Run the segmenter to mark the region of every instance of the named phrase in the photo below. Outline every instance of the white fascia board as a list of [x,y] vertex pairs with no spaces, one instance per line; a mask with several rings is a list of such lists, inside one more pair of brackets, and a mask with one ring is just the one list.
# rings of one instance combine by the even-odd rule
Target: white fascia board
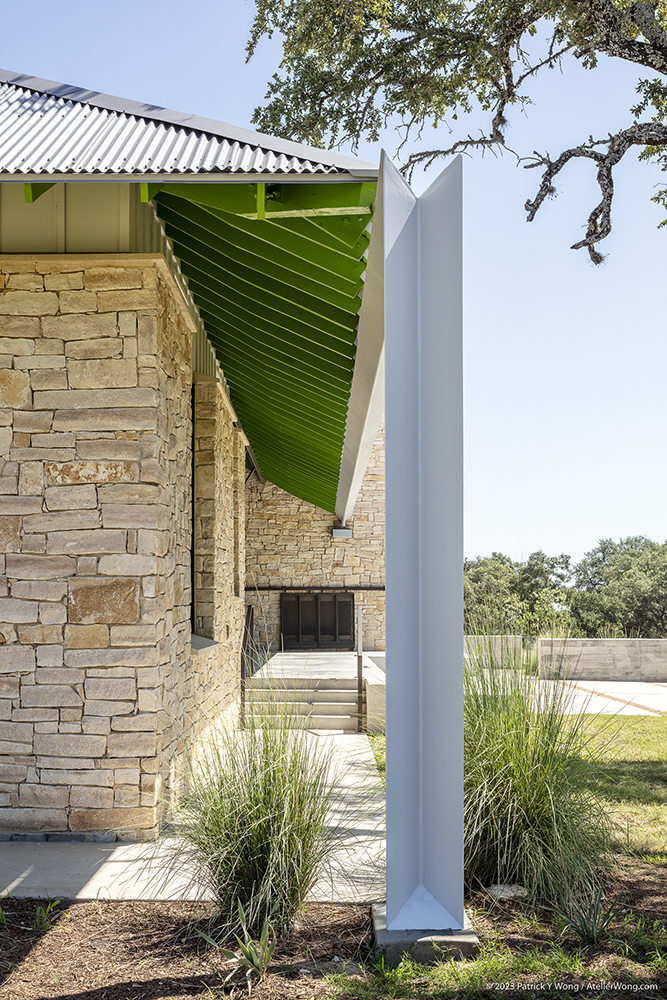
[[0,183],[102,183],[188,184],[241,184],[256,183],[279,184],[341,184],[366,182],[370,183],[378,180],[378,167],[367,173],[332,174],[308,173],[294,174],[237,172],[231,173],[191,174],[127,174],[42,173],[6,174],[0,173]]
[[384,411],[384,223],[383,185],[381,172],[373,217],[362,302],[359,317],[356,354],[348,410],[335,512],[343,525],[352,514]]

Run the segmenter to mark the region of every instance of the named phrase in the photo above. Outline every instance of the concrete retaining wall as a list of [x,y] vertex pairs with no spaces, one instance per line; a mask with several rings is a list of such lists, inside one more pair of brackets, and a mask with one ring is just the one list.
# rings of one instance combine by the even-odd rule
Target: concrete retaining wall
[[565,670],[581,679],[617,681],[621,680],[667,682],[667,639],[587,639],[571,638],[566,640],[560,639],[540,639],[538,643],[540,674],[544,676],[557,676]]

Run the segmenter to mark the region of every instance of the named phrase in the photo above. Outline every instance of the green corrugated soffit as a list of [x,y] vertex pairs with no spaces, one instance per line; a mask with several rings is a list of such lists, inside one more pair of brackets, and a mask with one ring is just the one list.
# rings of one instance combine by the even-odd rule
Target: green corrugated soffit
[[142,185],[142,201],[152,200],[173,246],[229,386],[231,396],[264,477],[291,494],[333,513],[335,506],[355,355],[360,295],[376,185],[364,183],[238,184],[210,185]]

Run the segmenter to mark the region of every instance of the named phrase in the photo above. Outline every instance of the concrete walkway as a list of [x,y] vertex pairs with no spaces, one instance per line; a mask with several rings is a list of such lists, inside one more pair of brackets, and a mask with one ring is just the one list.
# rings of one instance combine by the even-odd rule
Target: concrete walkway
[[[204,898],[185,871],[173,878],[166,878],[161,859],[175,843],[172,839],[163,845],[77,842],[0,842],[0,896],[10,894],[16,897],[46,897],[64,899],[136,899],[151,900]],[[310,898],[318,901],[371,902],[384,898],[384,794],[367,736],[317,733],[312,738],[324,740],[332,755],[336,798],[330,821],[337,830],[339,843],[331,869],[314,888]]]

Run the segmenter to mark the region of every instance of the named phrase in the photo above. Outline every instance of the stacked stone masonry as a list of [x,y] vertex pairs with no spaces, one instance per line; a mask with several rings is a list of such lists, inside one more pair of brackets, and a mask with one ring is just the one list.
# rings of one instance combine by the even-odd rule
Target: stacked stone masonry
[[298,589],[339,587],[354,592],[355,604],[361,603],[363,611],[363,645],[366,650],[383,650],[385,646],[385,593],[384,430],[383,425],[379,430],[349,526],[353,528],[353,538],[344,540],[332,538],[332,528],[339,525],[337,517],[292,496],[270,483],[260,483],[255,475],[251,476],[246,487],[246,603],[254,605],[255,643],[261,649],[280,650],[280,588]]
[[[241,445],[219,383],[205,389],[208,425],[198,438],[214,456],[214,471],[225,479],[217,512],[196,512],[211,541],[201,569],[202,620],[215,645],[197,655],[190,648],[192,414],[190,346],[193,322],[161,255],[0,256],[0,574],[0,834],[35,831],[134,838],[157,826],[162,788],[178,751],[211,712],[232,704],[237,696],[237,658],[243,619],[243,601],[234,595],[234,560],[238,560],[239,470]],[[215,593],[220,605],[213,615],[204,614],[204,588]]]

